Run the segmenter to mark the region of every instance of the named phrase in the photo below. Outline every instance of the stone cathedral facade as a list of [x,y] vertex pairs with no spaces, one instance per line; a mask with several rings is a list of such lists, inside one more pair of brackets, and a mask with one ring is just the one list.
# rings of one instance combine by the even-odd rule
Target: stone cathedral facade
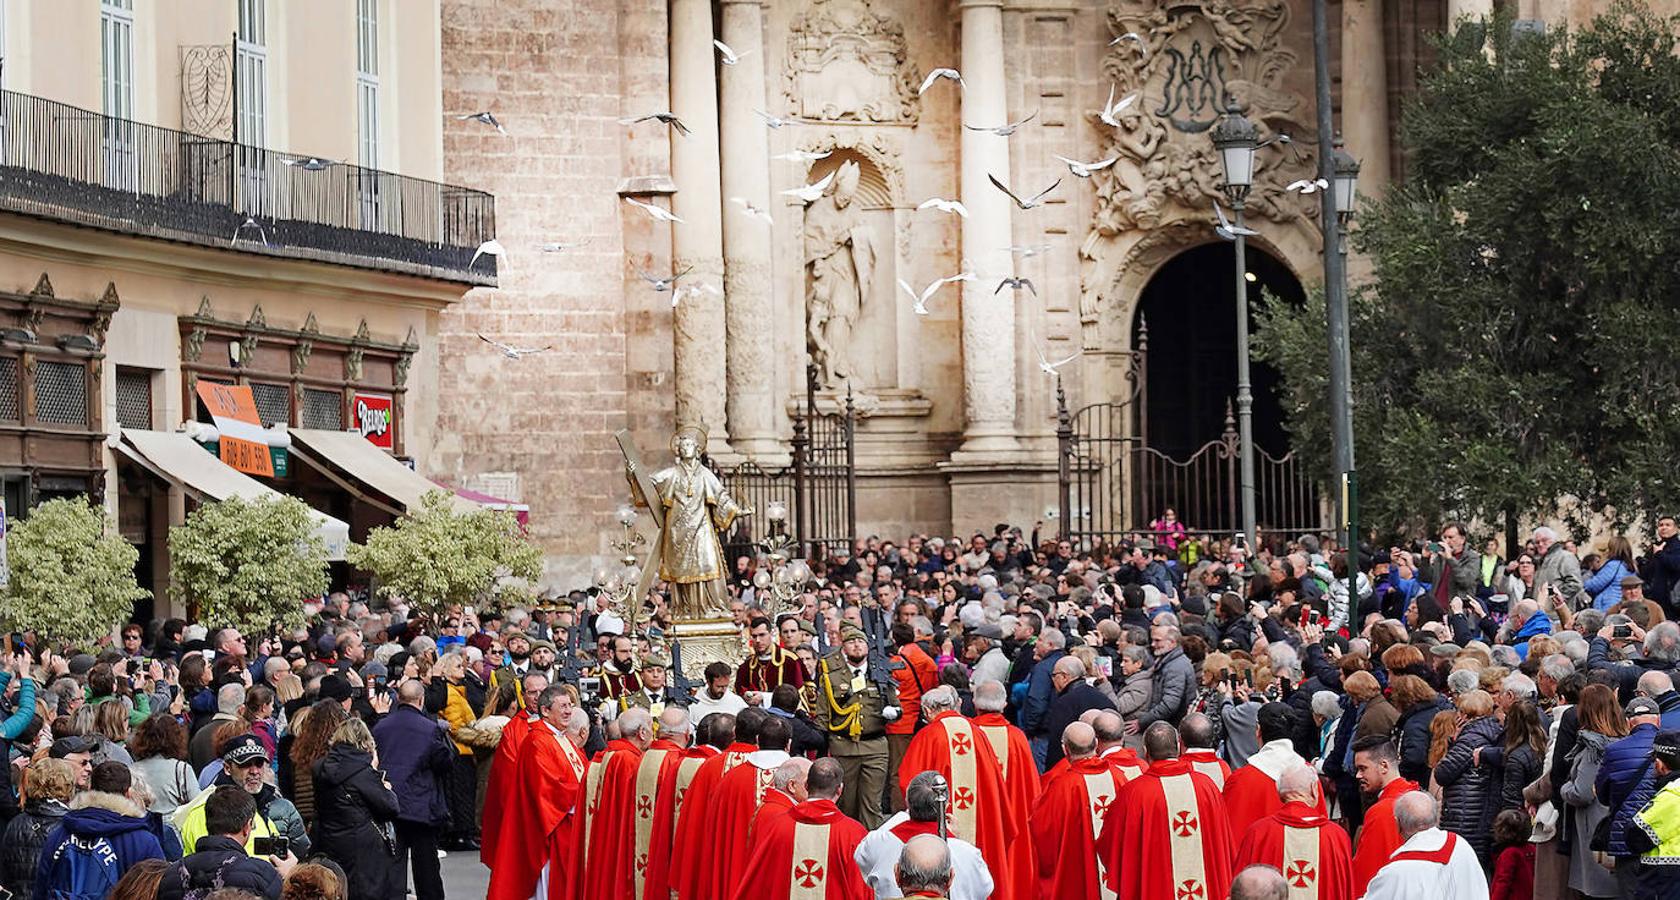
[[[450,118],[444,141],[445,179],[496,193],[501,288],[475,291],[441,316],[438,441],[422,469],[530,504],[532,532],[548,552],[550,586],[573,588],[606,556],[613,509],[628,497],[614,432],[627,427],[646,451],[661,450],[677,422],[706,425],[714,460],[786,463],[794,413],[803,401],[810,338],[836,341],[841,374],[822,370],[819,408],[849,392],[860,415],[857,445],[859,535],[964,534],[1000,522],[1057,527],[1056,383],[1040,364],[1076,357],[1058,370],[1071,407],[1120,398],[1142,326],[1161,336],[1148,350],[1172,375],[1150,385],[1150,427],[1194,442],[1217,437],[1231,324],[1232,258],[1212,229],[1221,170],[1207,132],[1227,101],[1241,102],[1264,136],[1290,135],[1262,149],[1249,209],[1251,269],[1259,285],[1288,296],[1321,277],[1318,199],[1283,190],[1317,169],[1311,4],[1292,0],[442,0],[445,114],[493,110],[509,134]],[[1459,16],[1487,13],[1475,0],[1331,0],[1329,11],[1335,120],[1371,194],[1404,172],[1404,153],[1393,141],[1400,108],[1429,57],[1428,36]],[[1582,0],[1514,0],[1513,14],[1553,25],[1582,21],[1604,4]],[[477,334],[552,351],[513,361],[486,349]],[[976,276],[933,292],[922,311],[905,291],[966,271]],[[1061,180],[1039,204],[1023,210],[988,182],[991,175],[1024,199]],[[782,193],[832,176],[814,203]],[[943,66],[960,70],[964,83],[940,79],[920,93],[926,75]],[[1113,164],[1079,178],[1058,158]],[[680,273],[676,291],[658,291],[644,276]],[[688,133],[655,121],[620,122],[669,110]],[[682,223],[658,221],[628,200],[671,210]],[[960,201],[967,216],[921,206],[933,198]],[[721,40],[738,58],[728,65],[712,41]],[[1008,136],[986,130],[1026,120]]]

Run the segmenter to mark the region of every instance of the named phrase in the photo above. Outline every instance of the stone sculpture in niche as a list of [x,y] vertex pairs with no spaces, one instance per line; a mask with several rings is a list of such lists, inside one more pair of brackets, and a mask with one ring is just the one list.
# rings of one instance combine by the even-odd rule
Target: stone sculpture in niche
[[784,99],[797,118],[815,121],[915,124],[919,119],[918,72],[908,61],[908,46],[901,26],[890,16],[875,12],[870,0],[816,0],[812,7],[795,18],[790,26],[784,80]]
[[852,330],[874,279],[877,254],[872,231],[864,222],[863,208],[855,202],[860,173],[858,164],[847,160],[837,169],[831,191],[807,207],[804,228],[805,259],[808,272],[806,313],[808,347],[824,387],[837,389],[854,373],[851,356]]

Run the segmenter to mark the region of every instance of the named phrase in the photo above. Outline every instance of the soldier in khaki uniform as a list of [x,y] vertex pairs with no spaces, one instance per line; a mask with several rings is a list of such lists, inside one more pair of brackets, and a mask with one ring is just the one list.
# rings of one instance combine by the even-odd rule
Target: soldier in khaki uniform
[[690,702],[689,698],[666,684],[671,662],[661,654],[655,653],[644,658],[641,664],[638,689],[620,697],[618,712],[624,712],[631,708],[645,709],[657,720],[666,707],[675,705],[686,708]]
[[888,745],[885,733],[886,724],[898,718],[897,695],[886,661],[870,653],[869,641],[861,628],[848,624],[841,629],[842,647],[819,660],[812,714],[829,735],[829,754],[838,761],[844,774],[844,790],[838,804],[841,810],[872,830],[883,822],[882,800],[887,778]]

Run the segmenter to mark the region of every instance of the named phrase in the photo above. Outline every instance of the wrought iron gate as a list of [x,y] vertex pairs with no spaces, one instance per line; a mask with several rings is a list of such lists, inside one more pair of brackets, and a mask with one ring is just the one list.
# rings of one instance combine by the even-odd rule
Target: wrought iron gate
[[850,547],[856,539],[855,413],[849,391],[841,408],[833,412],[820,412],[816,406],[816,368],[808,365],[805,404],[794,416],[791,465],[769,470],[750,460],[733,467],[714,468],[736,501],[754,508],[755,515],[739,521],[734,531],[724,537],[725,551],[731,561],[768,537],[771,523],[765,513],[771,501],[779,501],[789,506],[788,529],[807,557],[823,558],[840,546]]
[[[1147,431],[1147,329],[1140,329],[1138,344],[1123,376],[1124,389],[1120,401],[1090,404],[1070,413],[1058,382],[1059,493],[1062,536],[1083,546],[1114,542],[1148,530],[1148,523],[1168,507],[1174,508],[1185,527],[1197,533],[1230,534],[1240,529],[1239,437],[1228,400],[1223,432],[1181,461],[1149,446]],[[1278,459],[1257,446],[1255,456],[1258,527],[1265,533],[1310,531],[1329,527],[1317,483],[1303,468],[1293,450]]]

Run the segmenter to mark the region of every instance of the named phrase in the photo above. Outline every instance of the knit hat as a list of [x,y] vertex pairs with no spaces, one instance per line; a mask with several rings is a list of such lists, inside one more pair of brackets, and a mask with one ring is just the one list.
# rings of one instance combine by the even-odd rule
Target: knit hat
[[343,701],[349,699],[353,696],[353,691],[348,681],[339,675],[329,674],[322,678],[319,691],[319,699],[324,700]]

